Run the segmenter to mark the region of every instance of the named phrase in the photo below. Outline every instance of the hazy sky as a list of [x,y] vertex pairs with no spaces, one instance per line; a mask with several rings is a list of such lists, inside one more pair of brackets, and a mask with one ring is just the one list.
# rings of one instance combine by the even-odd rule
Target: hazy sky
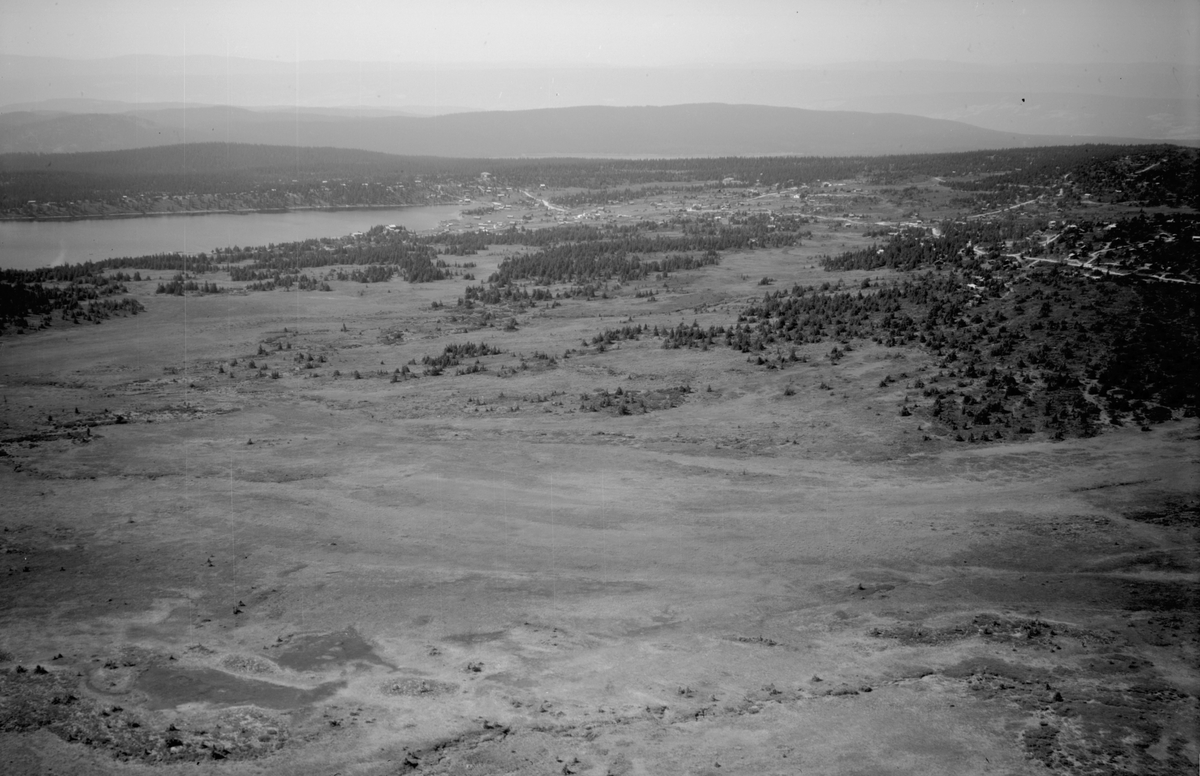
[[1200,2],[1191,0],[758,0],[594,0],[590,2],[535,0],[350,0],[298,2],[235,0],[6,0],[0,3],[0,53],[90,58],[134,54],[214,54],[285,61],[339,59],[439,64],[503,63],[665,65],[674,64],[801,64],[877,60],[935,59],[981,63],[1044,62],[1174,62],[1196,67],[1200,32]]

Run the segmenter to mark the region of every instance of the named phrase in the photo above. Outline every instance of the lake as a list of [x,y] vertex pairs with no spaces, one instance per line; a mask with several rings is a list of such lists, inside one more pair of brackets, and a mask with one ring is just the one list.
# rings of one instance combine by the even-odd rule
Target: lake
[[181,252],[192,254],[232,246],[254,246],[316,238],[341,236],[382,224],[395,224],[417,232],[435,229],[442,221],[460,218],[461,205],[439,205],[389,209],[155,216],[65,221],[0,221],[0,268],[19,269],[161,253]]

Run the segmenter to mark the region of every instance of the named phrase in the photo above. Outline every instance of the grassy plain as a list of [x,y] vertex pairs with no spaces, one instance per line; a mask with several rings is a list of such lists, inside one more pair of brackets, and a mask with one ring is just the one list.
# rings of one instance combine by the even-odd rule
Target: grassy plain
[[[416,285],[333,283],[334,291],[156,297],[157,274],[130,287],[149,309],[141,315],[8,337],[0,345],[3,402],[0,634],[0,769],[7,773],[148,773],[897,774],[1182,773],[1197,765],[1197,428],[1194,420],[1113,430],[1091,439],[967,445],[924,439],[921,418],[896,413],[906,387],[881,378],[930,368],[925,353],[862,343],[836,365],[821,357],[829,344],[800,347],[810,361],[765,371],[731,348],[664,350],[657,339],[625,340],[601,352],[583,341],[622,324],[729,323],[770,277],[781,287],[830,281],[815,257],[869,242],[835,214],[798,248],[726,254],[719,265],[626,286],[602,300],[568,299],[519,312],[515,331],[456,306],[463,279]],[[461,342],[485,342],[503,352],[479,359],[487,371],[392,380],[397,369]],[[651,398],[687,385],[679,406],[626,415],[580,410],[581,396],[600,390]],[[611,205],[604,218],[638,217],[692,202]],[[484,279],[512,246],[469,257]],[[849,284],[885,273],[839,273]]]

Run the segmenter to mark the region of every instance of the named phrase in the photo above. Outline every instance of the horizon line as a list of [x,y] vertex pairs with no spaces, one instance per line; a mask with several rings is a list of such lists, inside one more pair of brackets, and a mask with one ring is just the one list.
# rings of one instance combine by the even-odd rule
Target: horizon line
[[1172,60],[1150,61],[1145,60],[1129,61],[1097,60],[1063,61],[989,62],[947,58],[863,59],[830,61],[794,62],[771,60],[744,62],[685,62],[642,64],[634,63],[568,61],[557,62],[508,60],[495,62],[477,61],[436,62],[413,60],[356,59],[338,58],[261,58],[211,53],[167,54],[143,52],[133,52],[99,57],[74,57],[61,55],[2,53],[0,58],[38,59],[77,63],[91,63],[135,58],[190,59],[205,59],[277,64],[332,64],[396,66],[421,68],[475,69],[556,68],[589,69],[623,69],[630,70],[691,68],[696,69],[767,69],[786,70],[914,64],[935,65],[963,65],[982,68],[1023,68],[1043,66],[1064,67],[1112,66],[1117,67],[1152,66],[1159,67],[1190,66],[1189,62]]

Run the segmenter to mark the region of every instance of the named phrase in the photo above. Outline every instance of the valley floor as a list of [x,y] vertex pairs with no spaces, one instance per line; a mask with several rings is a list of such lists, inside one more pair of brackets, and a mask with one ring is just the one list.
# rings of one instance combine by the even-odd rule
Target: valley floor
[[[964,446],[923,439],[920,417],[896,414],[902,385],[879,385],[884,374],[919,371],[928,358],[918,351],[862,346],[836,365],[817,359],[782,370],[760,370],[731,348],[664,351],[654,339],[563,356],[600,331],[629,321],[666,326],[731,316],[769,275],[782,286],[826,280],[814,256],[865,238],[827,233],[796,249],[747,253],[672,279],[653,301],[631,295],[529,309],[509,332],[454,309],[455,281],[420,285],[336,283],[333,292],[155,297],[156,276],[130,286],[149,308],[144,315],[5,338],[0,347],[3,410],[0,620],[0,769],[6,773],[147,773],[895,774],[1186,773],[1197,767],[1198,431],[1195,419],[1071,440]],[[504,352],[482,358],[486,372],[391,381],[398,368],[453,343],[485,341]],[[678,405],[632,415],[581,410],[581,395],[600,391],[654,397],[684,385]],[[299,353],[326,355],[318,370],[299,367]],[[475,257],[485,278],[500,252]]]

